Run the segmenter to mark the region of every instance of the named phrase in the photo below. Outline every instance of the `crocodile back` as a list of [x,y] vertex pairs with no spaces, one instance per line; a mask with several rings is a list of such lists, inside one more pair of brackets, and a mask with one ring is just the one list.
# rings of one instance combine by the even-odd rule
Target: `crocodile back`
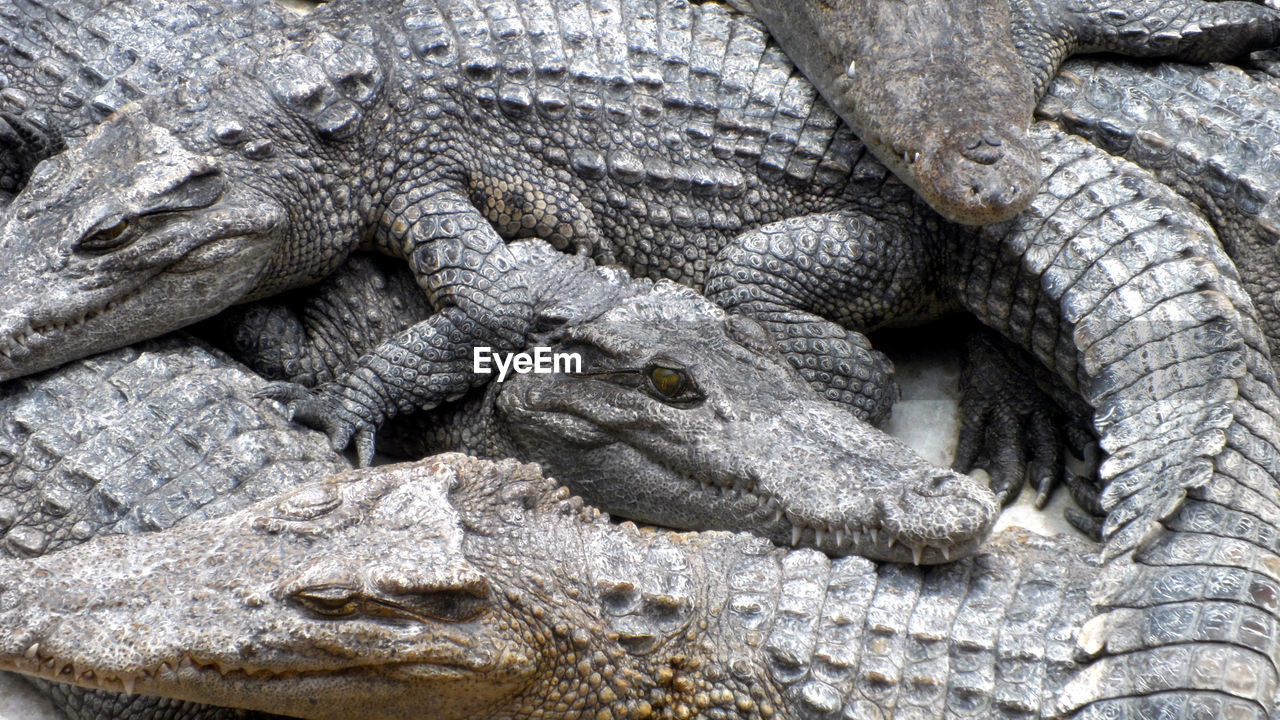
[[258,0],[167,2],[123,0],[16,0],[0,6],[0,113],[23,116],[70,140],[81,138],[103,119],[130,102],[172,87],[178,80],[214,71],[223,57],[237,51],[253,34],[281,29],[290,14],[275,3]]
[[281,490],[303,478],[319,477],[348,467],[317,432],[292,424],[253,395],[265,383],[224,355],[190,339],[168,338],[136,348],[122,349],[6,385],[0,404],[0,553],[24,556],[41,555],[103,534],[162,530],[189,516],[210,517],[223,515]]

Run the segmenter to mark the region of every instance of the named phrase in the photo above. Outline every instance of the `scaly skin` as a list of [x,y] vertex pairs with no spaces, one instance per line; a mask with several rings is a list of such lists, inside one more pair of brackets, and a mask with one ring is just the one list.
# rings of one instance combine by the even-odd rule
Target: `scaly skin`
[[[673,534],[614,524],[526,466],[449,455],[416,463],[355,471],[305,486],[225,518],[132,538],[103,538],[65,552],[28,561],[0,561],[0,620],[13,631],[0,638],[0,666],[85,686],[133,690],[308,718],[625,717],[637,714],[796,718],[820,714],[1021,717],[1032,715],[1077,670],[1071,645],[1088,610],[1085,588],[1095,569],[1079,543],[1007,533],[977,558],[930,572],[850,558],[834,561],[811,551],[785,551],[746,536],[721,533]],[[118,629],[141,622],[151,627],[145,637]]]
[[[449,418],[431,418],[428,429],[453,428],[447,446],[503,454],[515,453],[517,443],[565,433],[565,423],[592,424],[615,439],[605,448],[562,441],[559,453],[540,452],[550,467],[572,468],[583,462],[609,460],[615,489],[625,481],[646,489],[640,496],[688,511],[710,504],[691,518],[704,524],[713,513],[747,522],[777,541],[814,545],[834,554],[864,548],[878,557],[933,562],[972,552],[994,519],[995,500],[967,477],[940,474],[892,440],[851,428],[839,409],[817,398],[750,321],[730,317],[685,289],[665,283],[629,299],[599,320],[558,330],[575,336],[558,340],[584,350],[593,342],[634,353],[607,358],[614,368],[643,369],[651,355],[695,359],[686,366],[707,398],[696,407],[666,406],[637,386],[611,388],[600,380],[559,376],[549,389],[543,375],[531,389],[520,378],[494,385],[482,402],[464,404]],[[252,396],[262,382],[200,344],[174,338],[141,350],[119,350],[13,383],[0,408],[0,513],[0,554],[34,555],[68,547],[94,535],[159,530],[188,515],[196,519],[226,514],[268,493],[315,477],[343,464],[311,431],[287,424],[269,404]],[[53,688],[49,693],[72,718],[99,720],[224,717],[217,709],[184,707],[111,692],[84,693]],[[390,322],[405,310],[364,258],[316,288],[322,299],[366,299],[361,311]],[[809,510],[834,520],[830,506],[814,506],[822,485],[848,498],[851,478],[844,474],[864,457],[871,462],[864,501],[848,506],[870,524],[860,531],[825,531],[800,525]],[[752,421],[762,400],[742,387],[768,387],[768,410],[799,431],[814,423],[822,433],[791,434],[787,451],[797,463],[788,465],[782,453],[761,452],[768,443],[779,444],[778,429]],[[329,348],[351,337],[321,312],[311,312],[310,338]],[[914,467],[926,474],[920,491],[887,492],[882,480]],[[800,501],[775,521],[781,506],[763,503],[745,492],[755,482],[761,493],[787,480],[780,495]],[[984,525],[970,541],[933,547],[945,517],[954,517],[953,540],[978,518]],[[602,312],[589,303],[601,296],[579,281],[571,296],[587,314]],[[562,384],[570,402],[554,410],[530,403]],[[643,325],[617,327],[618,314],[648,316]],[[722,489],[700,487],[688,468],[727,486]],[[610,489],[596,476],[588,488],[599,494]],[[895,456],[906,463],[895,470],[882,465]],[[815,471],[825,463],[840,473],[827,476]],[[549,316],[570,317],[562,307],[548,309]],[[581,264],[552,252],[545,255],[563,263]],[[960,486],[976,492],[970,504]],[[615,288],[626,279],[611,275]]]
[[161,530],[187,517],[218,517],[291,486],[296,478],[337,472],[350,466],[317,433],[293,424],[252,396],[265,383],[226,356],[193,339],[174,337],[119,351],[13,383],[0,400],[0,554],[35,555],[52,552],[97,535]]
[[1255,73],[1253,77],[1232,65],[1201,67],[1170,63],[1148,66],[1122,62],[1105,63],[1081,59],[1067,63],[1039,105],[1037,114],[1146,169],[1197,205],[1215,229],[1225,249],[1238,266],[1245,287],[1254,300],[1275,361],[1280,346],[1280,275],[1275,270],[1275,248],[1280,239],[1280,164],[1270,150],[1280,142],[1280,129],[1273,119],[1280,110],[1280,87],[1272,77]]
[[982,224],[1007,220],[1030,204],[1041,179],[1035,143],[1028,137],[1034,103],[1065,57],[1078,52],[1109,52],[1145,56],[1171,56],[1193,61],[1224,60],[1280,41],[1280,13],[1245,2],[1205,2],[1198,0],[956,0],[730,0],[730,4],[759,16],[785,51],[874,154],[945,217],[961,223]]
[[[759,317],[771,331],[793,327],[797,304],[858,328],[939,308],[933,298],[919,305],[925,289],[954,287],[964,306],[1037,355],[1090,400],[1108,453],[1108,553],[1120,578],[1175,572],[1157,542],[1188,553],[1204,535],[1182,520],[1203,512],[1250,514],[1267,519],[1244,534],[1268,533],[1275,490],[1273,379],[1250,304],[1208,229],[1150,178],[1050,135],[1042,140],[1057,158],[1032,213],[976,235],[941,226],[885,180],[885,168],[857,154],[831,116],[790,92],[771,94],[788,75],[749,25],[704,11],[684,46],[657,46],[693,63],[686,83],[680,62],[664,67],[652,50],[659,22],[601,13],[591,35],[522,34],[521,23],[551,27],[536,5],[520,4],[520,22],[498,5],[482,18],[451,5],[448,19],[423,10],[406,38],[407,67],[431,69],[432,76],[401,74],[393,88],[367,68],[367,55],[343,56],[341,83],[325,85],[308,52],[330,57],[333,44],[304,29],[263,57],[256,75],[231,74],[187,95],[202,108],[143,106],[111,122],[115,132],[145,136],[144,110],[175,121],[165,130],[196,146],[184,163],[215,157],[225,172],[244,173],[263,152],[259,117],[295,131],[274,141],[266,175],[235,175],[224,201],[285,210],[289,232],[328,222],[321,238],[371,237],[375,246],[416,260],[441,321],[361,362],[351,382],[322,387],[318,395],[339,445],[400,409],[403,398],[381,397],[379,389],[438,372],[444,380],[404,405],[427,406],[468,390],[449,357],[439,363],[438,338],[455,352],[483,340],[500,348],[520,347],[529,311],[525,273],[504,273],[510,259],[488,222],[507,234],[540,233],[566,245],[605,230],[595,252],[654,275],[669,274],[706,287],[717,301]],[[1132,622],[1150,633],[1098,646],[1097,673],[1158,678],[1158,686],[1098,679],[1075,688],[1062,712],[1100,713],[1158,703],[1164,712],[1192,714],[1230,697],[1264,716],[1273,702],[1264,691],[1276,664],[1234,630],[1176,625],[1185,607],[1210,617],[1221,602],[1207,588],[1175,601],[1152,599]],[[60,156],[67,172],[49,215],[95,211],[67,178],[109,170],[116,147],[89,154],[94,139]],[[632,161],[639,146],[609,145],[610,154],[577,143],[610,141],[621,123],[643,137],[669,139],[640,175]],[[317,255],[281,255],[272,267],[326,272],[348,248],[321,245]],[[346,11],[341,30],[367,39],[356,17],[377,17],[382,8],[355,13],[342,2],[323,8],[304,22],[311,29]],[[341,133],[352,116],[358,132],[298,155],[306,132]],[[51,218],[19,212],[43,201],[29,187],[4,232]],[[312,165],[336,157],[369,174],[324,176]],[[406,144],[383,142],[416,121],[430,136]],[[236,107],[246,138],[209,120]],[[609,51],[622,48],[618,25],[626,25],[636,52],[624,63]],[[373,112],[344,115],[374,80]],[[531,37],[566,41],[565,73],[554,72],[561,44],[522,44]],[[743,233],[715,226],[768,219],[796,214]],[[503,311],[488,337],[472,335],[496,307]],[[313,184],[312,210],[292,192]],[[327,187],[337,177],[361,177],[356,187]],[[722,92],[731,106],[720,119],[711,115]],[[597,37],[594,55],[573,44],[582,37]],[[696,17],[677,8],[662,28]],[[405,79],[416,82],[413,102],[399,95]],[[712,190],[734,197],[680,202]],[[738,69],[743,57],[756,58],[755,76]],[[586,16],[566,14],[567,27],[585,27]],[[174,219],[151,215],[138,221],[143,228]],[[217,126],[223,139],[234,151],[201,133]],[[1121,610],[1120,601],[1103,598],[1100,611]],[[680,181],[687,170],[688,192],[666,192]],[[884,211],[871,221],[851,207]],[[674,226],[706,238],[691,244]],[[1215,571],[1198,564],[1188,578]],[[1242,671],[1259,683],[1242,688]],[[774,112],[780,101],[798,112]],[[370,117],[379,132],[362,132]],[[543,169],[534,186],[529,168]]]
[[0,72],[5,78],[0,94],[0,190],[0,208],[25,185],[35,164],[69,145],[75,145],[101,121],[135,99],[169,89],[181,79],[215,73],[220,58],[243,47],[260,34],[278,32],[290,15],[275,3],[258,0],[224,0],[176,4],[146,0],[123,2],[59,2],[55,12],[46,14],[46,3],[12,0],[0,8]]
[[[592,245],[599,260],[621,259],[634,273],[677,279],[699,288],[719,248],[743,231],[782,216],[864,205],[869,212],[898,200],[875,183],[857,185],[827,169],[828,179],[811,186],[816,167],[809,156],[811,139],[829,137],[834,129],[831,115],[818,111],[812,119],[759,117],[751,122],[784,144],[757,148],[754,161],[716,157],[698,138],[648,158],[654,151],[631,135],[610,136],[614,168],[597,167],[595,152],[579,147],[587,136],[614,129],[611,120],[576,114],[562,120],[556,107],[562,90],[550,75],[537,107],[503,99],[503,110],[492,117],[470,117],[472,103],[489,103],[483,79],[462,73],[456,56],[436,56],[424,43],[441,30],[466,32],[465,7],[446,20],[435,7],[385,7],[345,2],[323,8],[298,22],[291,41],[264,31],[225,53],[220,62],[229,68],[220,73],[191,73],[198,78],[166,98],[148,97],[101,125],[88,140],[47,163],[16,201],[0,233],[0,245],[12,260],[4,286],[13,288],[0,315],[0,378],[12,377],[208,317],[233,303],[313,282],[363,243],[407,260],[443,316],[419,328],[402,342],[416,347],[424,334],[512,349],[524,331],[522,288],[507,286],[501,236],[540,235],[559,247]],[[797,342],[820,319],[799,310],[776,328],[791,356],[830,398],[847,404],[860,417],[884,419],[891,401],[890,365],[854,333]],[[707,59],[713,83],[717,74],[738,67],[722,46],[684,23],[703,13],[676,7],[661,29],[677,59]],[[30,33],[67,36],[78,43],[75,24],[33,14],[11,30],[25,40]],[[394,46],[408,38],[373,30],[348,39],[337,52],[355,17],[366,17],[374,29],[413,25],[418,51]],[[745,78],[757,91],[776,95],[774,81],[792,71],[781,55],[771,55],[755,78]],[[482,262],[486,289],[462,291],[450,278],[461,263]],[[703,122],[684,111],[658,108],[665,131],[698,133]],[[520,148],[519,158],[490,157],[496,153],[496,149],[514,131],[537,136],[540,147]],[[752,51],[761,52],[764,39],[757,26],[711,12],[710,25],[737,24]],[[524,6],[530,24],[564,12],[566,24],[585,20],[551,4]],[[891,213],[904,238],[919,233],[910,207]],[[783,103],[809,118],[812,95],[802,86]],[[612,82],[588,65],[574,68],[589,86]],[[185,180],[202,186],[175,204],[167,193]],[[813,369],[815,355],[833,356],[844,373]],[[670,102],[683,102],[693,88],[673,77]],[[168,241],[168,226],[190,220],[180,235],[197,248]],[[651,180],[637,184],[632,161],[650,160]],[[391,73],[418,79],[417,91],[384,82]],[[526,188],[524,168],[543,168],[545,183]],[[105,152],[130,167],[119,172],[91,159]],[[458,381],[429,393],[447,398],[470,384]],[[552,73],[559,60],[539,51],[540,73]],[[397,135],[415,149],[405,154],[381,141]],[[44,222],[56,221],[64,238],[51,244]],[[36,297],[37,276],[62,278]],[[611,176],[612,195],[602,196],[597,171]],[[458,155],[457,147],[494,147],[494,153]],[[104,196],[79,212],[73,206],[87,194]],[[169,166],[140,162],[140,158],[162,152]],[[475,333],[456,324],[486,321]],[[105,88],[125,82],[105,72]],[[505,304],[504,318],[493,316],[493,304]],[[102,13],[129,14],[110,3]],[[507,175],[494,174],[494,163],[507,165]],[[77,277],[94,277],[91,291]]]
[[[953,261],[962,299],[975,313],[1030,345],[1036,355],[1091,401],[1110,458],[1102,470],[1111,485],[1106,497],[1108,570],[1096,588],[1099,615],[1087,648],[1098,656],[1083,680],[1047,712],[1093,717],[1112,712],[1164,712],[1176,717],[1221,716],[1230,708],[1254,717],[1267,717],[1273,704],[1265,689],[1274,682],[1276,646],[1251,639],[1244,625],[1226,632],[1186,618],[1245,617],[1267,624],[1275,610],[1247,598],[1221,598],[1210,579],[1241,574],[1259,589],[1276,587],[1266,572],[1242,570],[1214,544],[1251,558],[1250,548],[1270,548],[1272,530],[1279,522],[1274,439],[1277,408],[1266,348],[1239,280],[1208,227],[1150,176],[1077,140],[1039,127],[1035,135],[1052,171],[1032,211],[1016,223],[987,230],[973,250]],[[1134,598],[1135,588],[1171,586],[1181,588],[1176,595]],[[809,270],[821,283],[825,266]],[[1204,669],[1224,667],[1220,676]],[[1158,677],[1157,686],[1141,678]]]
[[[497,457],[514,456],[539,460],[592,502],[621,516],[680,528],[748,530],[783,543],[812,545],[834,554],[861,553],[879,560],[934,563],[971,553],[990,530],[998,507],[990,492],[974,479],[934,467],[899,442],[815,396],[755,322],[726,314],[698,295],[671,283],[633,282],[622,273],[597,271],[589,262],[559,253],[539,241],[519,241],[510,249],[557,288],[556,301],[536,306],[535,321],[558,329],[534,343],[583,357],[583,375],[528,375],[492,383],[480,403],[462,406],[455,420],[478,430],[450,436],[444,447]],[[316,455],[312,433],[301,433],[297,451],[264,451],[258,446],[269,438],[250,430],[282,424],[271,414],[256,422],[245,398],[263,386],[257,379],[195,351],[195,360],[156,354],[136,369],[104,361],[16,383],[0,408],[14,430],[4,449],[11,459],[0,473],[0,513],[11,549],[31,555],[98,532],[162,528],[203,507],[232,509],[283,483],[281,469],[252,464]],[[648,378],[655,366],[679,373],[684,388],[673,395],[663,394]],[[339,274],[326,296],[339,297],[372,271],[362,264]],[[346,338],[348,329],[320,324],[314,335]],[[120,428],[114,428],[124,392],[123,407],[140,407]],[[170,481],[154,477],[156,463],[178,476]],[[59,465],[75,468],[74,479],[46,469]],[[163,430],[180,426],[185,429],[170,440]],[[50,403],[51,394],[76,401]],[[204,370],[184,370],[184,361]]]

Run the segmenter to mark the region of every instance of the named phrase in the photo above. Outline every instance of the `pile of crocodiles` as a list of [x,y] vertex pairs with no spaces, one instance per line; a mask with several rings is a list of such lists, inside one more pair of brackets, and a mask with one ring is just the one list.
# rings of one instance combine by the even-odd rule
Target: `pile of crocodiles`
[[[0,0],[0,550],[0,667],[33,676],[71,719],[428,717],[1273,718],[1280,672],[1280,411],[1273,360],[1280,322],[1270,251],[1278,234],[1280,87],[1270,49],[1280,43],[1280,12],[1250,2],[1050,0],[687,3],[682,0],[334,0],[296,17],[265,0]],[[1105,457],[1078,499],[1102,516],[1100,542],[989,530],[1026,473],[1042,496],[1061,478],[1062,424],[1050,410],[1017,411],[1000,392],[968,399],[957,470],[989,465],[992,484],[929,464],[877,429],[895,398],[890,362],[860,333],[957,312],[973,315],[1034,369],[1007,379],[1086,417]],[[476,346],[506,353],[541,347],[580,354],[581,371],[490,380],[470,367]],[[496,461],[453,455],[356,470],[373,460],[376,447],[416,456],[453,449]],[[1066,57],[1096,49],[1167,58],[1165,62]]]

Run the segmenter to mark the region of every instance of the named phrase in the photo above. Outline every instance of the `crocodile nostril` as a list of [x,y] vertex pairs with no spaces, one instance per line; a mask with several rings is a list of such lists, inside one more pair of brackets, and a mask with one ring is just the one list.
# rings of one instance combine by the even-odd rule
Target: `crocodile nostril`
[[980,144],[975,148],[971,149],[967,147],[961,150],[961,154],[966,158],[978,164],[989,165],[996,163],[1003,155],[1003,149],[998,146],[994,146],[990,144]]
[[999,135],[989,132],[982,132],[982,139],[989,145],[995,147],[1000,147],[1003,142]]
[[930,479],[928,485],[929,489],[935,492],[945,490],[949,482],[949,477],[945,475],[937,475]]

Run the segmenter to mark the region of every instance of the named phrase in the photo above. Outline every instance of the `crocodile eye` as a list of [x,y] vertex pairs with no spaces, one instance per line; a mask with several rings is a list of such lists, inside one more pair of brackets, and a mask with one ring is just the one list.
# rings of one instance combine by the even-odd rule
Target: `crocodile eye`
[[131,240],[130,226],[126,220],[122,219],[115,224],[108,227],[96,230],[79,243],[78,249],[96,254],[109,252],[125,245]]
[[655,366],[650,369],[648,373],[651,384],[654,390],[664,397],[673,398],[678,397],[688,383],[686,374],[680,370],[659,366]]
[[346,586],[322,586],[300,590],[292,594],[291,599],[298,604],[310,611],[326,617],[342,617],[354,614],[359,608],[359,597],[354,589]]

